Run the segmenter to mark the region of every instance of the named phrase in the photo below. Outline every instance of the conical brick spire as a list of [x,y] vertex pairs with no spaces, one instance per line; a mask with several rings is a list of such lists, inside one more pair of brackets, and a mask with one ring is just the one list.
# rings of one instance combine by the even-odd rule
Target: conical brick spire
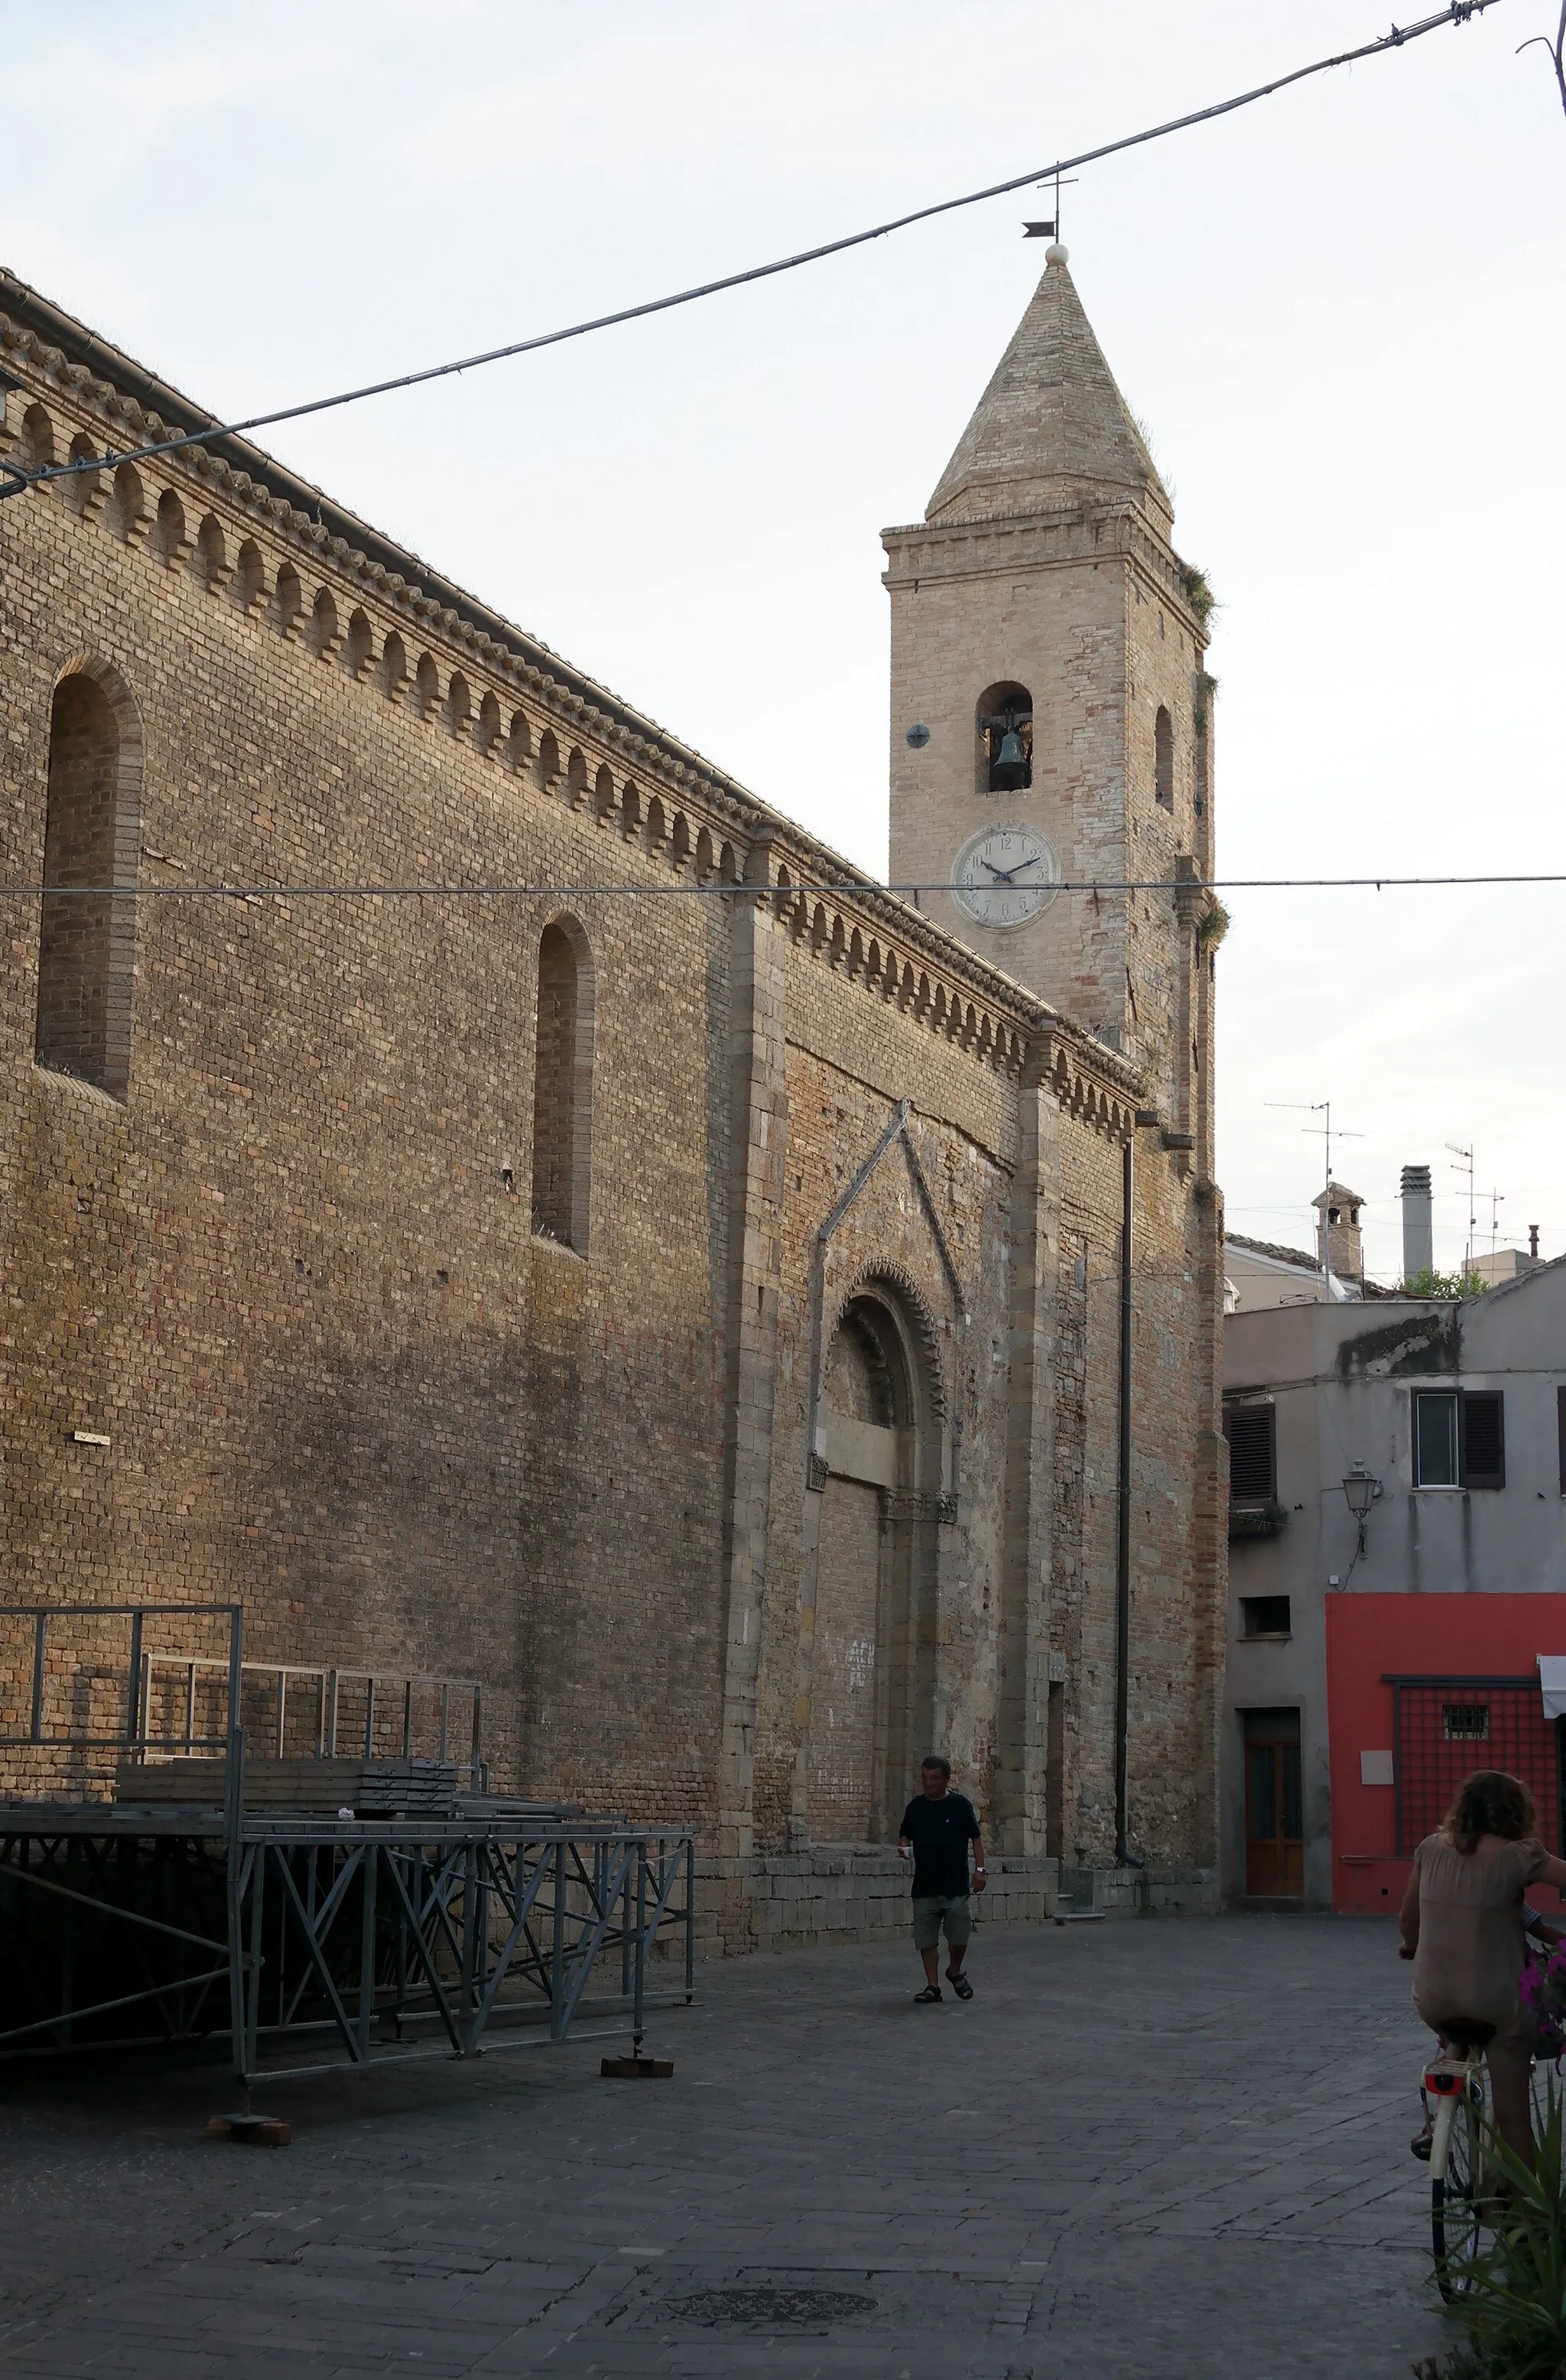
[[1110,370],[1071,279],[1065,248],[1051,244],[1043,278],[930,500],[926,518],[942,523],[1038,513],[1091,499],[1125,495],[1147,504],[1167,538],[1173,510],[1146,444]]

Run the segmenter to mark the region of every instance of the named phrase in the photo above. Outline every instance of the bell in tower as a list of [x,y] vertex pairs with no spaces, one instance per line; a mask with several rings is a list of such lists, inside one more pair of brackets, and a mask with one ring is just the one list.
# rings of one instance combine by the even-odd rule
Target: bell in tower
[[1026,790],[1030,786],[1033,732],[1032,700],[1026,689],[1014,684],[994,686],[980,699],[978,728],[986,790],[993,794]]

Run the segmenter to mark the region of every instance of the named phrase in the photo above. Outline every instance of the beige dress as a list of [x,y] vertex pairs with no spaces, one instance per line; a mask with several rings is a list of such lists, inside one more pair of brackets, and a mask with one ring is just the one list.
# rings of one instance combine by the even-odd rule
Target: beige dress
[[1523,1902],[1525,1888],[1540,1876],[1549,1856],[1537,1839],[1485,1845],[1465,1855],[1438,1833],[1426,1837],[1414,1854],[1419,1880],[1419,1937],[1414,1965],[1414,1996],[1421,2020],[1439,2032],[1455,2018],[1471,2018],[1497,2026],[1496,2047],[1523,2054],[1532,2046],[1532,2022],[1519,2007],[1518,1987],[1524,1963]]

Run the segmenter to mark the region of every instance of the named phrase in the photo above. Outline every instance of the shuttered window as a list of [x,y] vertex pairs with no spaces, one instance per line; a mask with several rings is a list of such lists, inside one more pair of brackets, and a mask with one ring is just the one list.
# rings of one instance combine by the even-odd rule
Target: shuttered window
[[1463,1395],[1463,1486],[1471,1489],[1501,1488],[1504,1485],[1503,1398],[1500,1392],[1469,1392]]
[[1503,1397],[1499,1391],[1417,1391],[1414,1398],[1414,1428],[1415,1485],[1422,1488],[1458,1488],[1475,1490],[1500,1489],[1505,1485]]
[[1276,1500],[1276,1463],[1275,1407],[1269,1403],[1225,1406],[1222,1425],[1230,1446],[1231,1503],[1242,1507],[1264,1506]]

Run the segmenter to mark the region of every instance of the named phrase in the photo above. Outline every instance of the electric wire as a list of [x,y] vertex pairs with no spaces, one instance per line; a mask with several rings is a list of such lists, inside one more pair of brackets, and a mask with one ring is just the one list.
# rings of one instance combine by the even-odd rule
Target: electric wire
[[[302,883],[266,882],[169,884],[140,881],[81,885],[0,883],[0,898],[42,899],[103,897],[215,898],[258,901],[283,899],[451,899],[742,897],[792,901],[802,896],[856,898],[953,892],[949,879],[914,883],[884,883],[867,879],[755,883],[716,879],[660,884],[555,882]],[[1566,883],[1566,871],[1424,876],[1090,880],[1050,882],[1038,890],[1093,897],[1140,892],[1183,894],[1232,891],[1433,889],[1532,886]]]
[[563,328],[330,395],[222,424],[209,419],[203,428],[100,456],[27,471],[0,461],[0,500],[86,470],[147,460],[210,441],[282,423],[466,372],[687,305],[712,296],[791,272],[884,237],[919,223],[1054,179],[1073,170],[1232,114],[1307,79],[1401,47],[1441,27],[1463,25],[1498,0],[1454,0],[1439,13],[1357,46],[1284,73],[1241,94],[960,196],[938,200],[857,232],[662,297],[593,317]]

